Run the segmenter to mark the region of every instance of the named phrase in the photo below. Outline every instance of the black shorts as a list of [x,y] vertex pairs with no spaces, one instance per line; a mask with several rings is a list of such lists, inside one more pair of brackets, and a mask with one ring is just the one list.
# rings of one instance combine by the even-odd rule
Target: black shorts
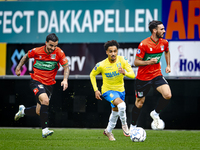
[[31,89],[34,93],[36,97],[37,103],[41,104],[38,97],[39,97],[40,94],[45,93],[46,93],[49,98],[50,101],[50,99],[52,94],[53,88],[53,86],[51,85],[45,85],[38,81],[31,79],[30,83],[30,87]]
[[156,88],[164,84],[168,84],[168,83],[163,76],[158,76],[153,79],[149,81],[144,81],[137,79],[136,78],[135,87],[135,93],[136,97],[141,98],[145,96],[146,96],[149,91],[151,87],[152,86],[156,91]]

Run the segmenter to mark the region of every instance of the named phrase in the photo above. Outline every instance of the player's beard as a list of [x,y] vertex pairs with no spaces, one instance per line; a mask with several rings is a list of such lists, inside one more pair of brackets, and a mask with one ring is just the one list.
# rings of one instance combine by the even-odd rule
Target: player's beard
[[52,48],[47,48],[48,52],[49,53],[51,53],[55,50],[50,49]]
[[111,56],[111,61],[115,61],[116,60],[116,56],[112,55],[114,56]]
[[156,34],[157,38],[163,38],[164,37],[164,33],[160,33],[160,35],[157,31]]

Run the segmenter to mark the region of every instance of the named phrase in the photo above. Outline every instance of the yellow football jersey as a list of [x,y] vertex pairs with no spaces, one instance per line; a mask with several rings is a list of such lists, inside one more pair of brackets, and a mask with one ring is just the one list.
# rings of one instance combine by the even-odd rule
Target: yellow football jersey
[[125,90],[124,87],[124,79],[123,81],[124,75],[118,72],[118,68],[121,66],[126,71],[125,76],[126,76],[133,79],[135,78],[135,75],[129,63],[128,62],[127,58],[126,58],[122,56],[117,56],[117,59],[115,63],[110,63],[108,59],[109,58],[107,58],[100,62],[96,64],[96,65],[93,69],[90,74],[90,78],[94,91],[97,91],[98,89],[96,81],[96,75],[100,74],[101,73],[103,79],[103,83],[101,88],[101,92],[102,94],[106,92],[107,91],[112,90],[122,92]]

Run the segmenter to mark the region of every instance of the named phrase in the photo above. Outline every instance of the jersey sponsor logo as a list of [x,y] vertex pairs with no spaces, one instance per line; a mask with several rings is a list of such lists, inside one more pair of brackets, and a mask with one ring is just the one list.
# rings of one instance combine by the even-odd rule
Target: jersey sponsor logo
[[35,95],[39,92],[38,88],[34,88],[36,89],[33,89],[33,91]]
[[42,70],[48,70],[49,71],[54,69],[58,67],[57,64],[57,62],[55,61],[42,61],[36,60],[36,63],[34,65],[35,68]]
[[106,77],[114,77],[119,75],[119,72],[118,74],[115,70],[114,72],[106,73],[105,72]]
[[152,60],[150,59],[155,58],[159,61],[156,62],[159,63],[162,55],[162,53],[150,54],[146,53],[143,59],[145,61]]

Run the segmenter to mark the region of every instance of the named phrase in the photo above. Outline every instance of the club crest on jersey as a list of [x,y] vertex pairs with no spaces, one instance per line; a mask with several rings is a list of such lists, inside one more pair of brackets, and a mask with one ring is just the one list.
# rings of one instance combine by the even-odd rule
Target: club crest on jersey
[[160,46],[162,51],[164,50],[164,46]]
[[41,84],[42,85],[38,85],[39,88],[42,89],[45,87]]
[[141,53],[140,49],[137,49],[137,54],[140,54]]
[[56,54],[51,54],[51,59],[55,59],[56,58]]
[[121,67],[121,63],[118,63],[116,64],[118,68]]

